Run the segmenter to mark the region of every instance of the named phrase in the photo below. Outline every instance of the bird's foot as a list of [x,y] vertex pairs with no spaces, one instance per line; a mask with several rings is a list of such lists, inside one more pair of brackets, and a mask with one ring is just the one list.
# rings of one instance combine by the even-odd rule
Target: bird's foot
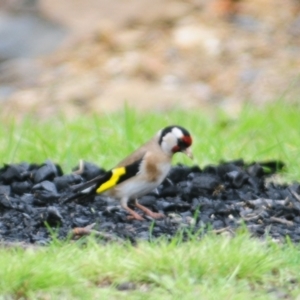
[[126,218],[129,220],[137,220],[144,221],[145,219],[133,210],[128,207],[125,207],[125,208],[130,215]]
[[165,215],[160,213],[157,213],[150,211],[151,213],[146,214],[154,219],[160,219],[165,218]]
[[147,215],[155,219],[158,219],[166,217],[163,214],[154,212],[142,205],[136,201],[135,204],[135,206],[141,210]]
[[135,213],[136,214],[132,214],[126,218],[128,219],[126,220],[135,220],[144,221],[145,219],[141,216],[139,214]]

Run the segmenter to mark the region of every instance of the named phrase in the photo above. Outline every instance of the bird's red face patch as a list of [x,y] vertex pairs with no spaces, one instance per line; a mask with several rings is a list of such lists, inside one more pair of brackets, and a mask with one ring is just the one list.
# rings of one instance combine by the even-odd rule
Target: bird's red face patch
[[178,144],[176,145],[172,148],[172,152],[174,153],[178,152],[183,151],[189,147],[191,146],[192,142],[192,138],[189,136],[183,136],[182,138],[178,139]]
[[183,138],[182,139],[187,146],[187,147],[191,146],[192,142],[192,140],[191,136],[183,136]]
[[178,146],[180,145],[177,145],[172,148],[172,152],[175,153],[181,151],[180,147]]

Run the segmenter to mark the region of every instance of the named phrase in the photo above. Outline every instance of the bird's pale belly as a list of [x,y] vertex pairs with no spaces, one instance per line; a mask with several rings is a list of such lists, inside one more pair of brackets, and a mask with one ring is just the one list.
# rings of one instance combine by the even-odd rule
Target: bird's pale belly
[[130,199],[134,199],[142,196],[154,190],[159,184],[155,183],[151,183],[151,184],[142,181],[139,181],[135,182],[130,182],[124,183],[124,184],[114,188],[114,193],[116,197],[121,198],[125,196],[123,195],[128,195]]
[[156,179],[158,180],[150,182],[141,177],[142,178],[135,178],[135,180],[130,180],[123,182],[107,192],[107,194],[113,197],[119,198],[123,198],[126,194],[129,199],[135,199],[140,197],[152,191],[160,185],[167,175],[170,169],[170,165],[165,165],[161,170],[161,175]]

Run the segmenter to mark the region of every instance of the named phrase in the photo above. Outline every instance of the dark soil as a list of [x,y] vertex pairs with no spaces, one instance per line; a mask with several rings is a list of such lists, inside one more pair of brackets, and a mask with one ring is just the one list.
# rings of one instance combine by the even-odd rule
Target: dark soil
[[63,199],[70,195],[71,186],[88,180],[104,172],[104,170],[91,163],[84,162],[84,172],[80,175],[75,173],[63,175],[61,167],[48,160],[42,165],[24,163],[15,165],[5,165],[0,171],[0,238],[4,243],[17,242],[47,244],[51,239],[51,234],[55,231],[60,239],[65,239],[70,234],[77,237],[92,233],[104,240],[129,240],[133,242],[141,239],[146,240],[160,237],[171,238],[180,232],[187,238],[192,232],[202,235],[211,230],[217,233],[227,232],[234,235],[236,229],[242,226],[248,229],[253,236],[260,238],[270,237],[279,241],[285,241],[287,236],[294,242],[300,242],[300,183],[294,183],[289,185],[272,182],[270,176],[283,168],[283,163],[274,161],[268,162],[247,164],[242,160],[237,160],[208,166],[201,170],[198,166],[189,167],[182,165],[173,167],[168,177],[156,190],[140,199],[140,203],[155,211],[167,215],[164,219],[154,220],[144,215],[145,221],[130,221],[125,211],[120,207],[119,202],[100,195],[65,203]]

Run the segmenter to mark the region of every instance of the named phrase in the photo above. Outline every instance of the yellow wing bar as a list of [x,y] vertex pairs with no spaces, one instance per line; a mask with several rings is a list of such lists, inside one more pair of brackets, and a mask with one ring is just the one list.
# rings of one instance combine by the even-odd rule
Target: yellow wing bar
[[125,167],[118,167],[120,168],[116,168],[112,170],[111,169],[112,175],[107,181],[100,185],[98,189],[97,188],[96,193],[102,193],[107,190],[115,186],[118,182],[121,176],[125,174],[126,172],[126,171]]

